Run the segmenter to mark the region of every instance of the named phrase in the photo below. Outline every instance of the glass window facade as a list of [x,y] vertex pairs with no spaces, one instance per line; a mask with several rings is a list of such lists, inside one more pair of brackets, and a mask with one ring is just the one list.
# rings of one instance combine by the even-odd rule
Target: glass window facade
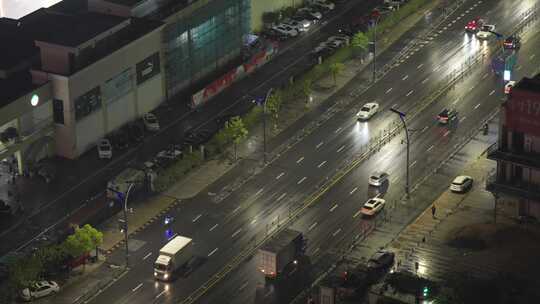
[[169,92],[174,93],[205,74],[228,62],[222,59],[226,57],[232,58],[240,53],[244,36],[250,32],[250,0],[217,0],[212,1],[185,17],[167,26],[164,31],[167,86]]

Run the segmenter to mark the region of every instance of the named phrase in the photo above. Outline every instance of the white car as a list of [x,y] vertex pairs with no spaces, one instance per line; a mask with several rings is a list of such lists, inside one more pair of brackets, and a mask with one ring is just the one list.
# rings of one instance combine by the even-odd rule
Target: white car
[[362,214],[367,216],[371,216],[375,215],[383,209],[385,204],[385,200],[380,198],[370,198],[364,205],[361,209]]
[[513,81],[508,81],[508,84],[507,82],[504,88],[504,93],[508,95],[509,94],[510,94],[512,88],[515,84],[517,82]]
[[283,25],[288,26],[293,28],[298,32],[306,32],[311,24],[311,22],[307,20],[298,21],[296,20],[288,19],[281,23],[281,25]]
[[326,41],[327,44],[332,44],[336,46],[337,47],[341,47],[349,44],[350,38],[349,36],[340,34],[341,35],[337,35],[329,37]]
[[309,0],[311,1],[307,1],[307,3],[316,8],[317,8],[325,10],[331,10],[335,9],[335,4],[331,2],[322,0]]
[[299,34],[297,30],[290,26],[282,24],[283,25],[280,25],[272,27],[272,29],[280,34],[285,35],[291,37],[295,37]]
[[477,38],[482,39],[487,39],[489,38],[494,34],[491,32],[495,31],[495,25],[483,25],[480,30],[476,35]]
[[381,186],[382,185],[387,181],[389,176],[387,173],[377,171],[370,175],[370,176],[368,181],[370,186],[371,185],[377,187]]
[[154,114],[150,113],[145,113],[142,118],[145,127],[148,131],[152,131],[155,132],[160,130],[160,127],[159,122],[157,118]]
[[40,281],[32,284],[27,288],[23,289],[21,292],[21,298],[26,301],[30,301],[34,299],[40,298],[52,294],[59,292],[59,287],[57,283],[53,281]]
[[453,181],[450,186],[450,190],[453,192],[465,192],[472,188],[473,182],[473,178],[469,176],[457,176]]
[[377,113],[379,108],[379,104],[377,103],[374,102],[370,103],[366,103],[360,110],[356,115],[358,120],[367,120]]
[[109,140],[107,139],[101,139],[98,143],[97,147],[98,153],[98,157],[101,159],[111,159],[112,157],[112,146]]
[[296,15],[292,17],[289,19],[295,21],[301,24],[305,31],[309,30],[313,23],[308,19],[301,15]]
[[162,158],[174,160],[180,158],[182,155],[182,151],[177,149],[169,149],[167,150],[163,150],[157,153],[156,157],[158,158]]

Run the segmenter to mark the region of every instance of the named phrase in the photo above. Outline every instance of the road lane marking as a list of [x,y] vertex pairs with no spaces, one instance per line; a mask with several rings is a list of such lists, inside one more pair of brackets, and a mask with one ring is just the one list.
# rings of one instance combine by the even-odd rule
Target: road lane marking
[[320,249],[320,247],[318,247],[313,251],[313,255],[317,253]]
[[428,126],[425,126],[421,131],[421,133],[425,132],[428,128]]
[[152,252],[150,252],[142,258],[144,259],[142,260],[145,260],[152,255]]
[[254,224],[257,222],[257,218],[255,218],[249,223],[253,225]]
[[303,156],[299,158],[296,162],[298,164],[304,160],[304,157]]
[[408,77],[410,76],[406,75],[401,79],[404,80],[408,79]]
[[396,108],[398,105],[396,102],[392,107],[392,108]]
[[136,287],[132,289],[132,292],[134,292],[141,288],[143,284],[144,283],[140,283],[140,284],[136,286]]
[[531,54],[533,55],[529,56],[529,59],[532,60],[535,58],[535,54]]
[[427,77],[420,83],[425,84],[423,83],[428,82],[426,81],[430,78],[428,77]]
[[470,92],[471,91],[475,88],[475,86],[471,86],[468,91]]
[[164,290],[157,295],[156,295],[155,299],[157,299],[161,296],[166,293],[166,292],[165,288]]
[[481,104],[480,103],[478,104],[474,107],[474,109],[478,109],[479,108]]
[[233,238],[237,235],[242,231],[242,228],[240,228],[232,234],[232,238]]
[[452,104],[453,105],[457,104],[458,103],[460,99],[459,98],[455,100]]
[[318,222],[314,222],[308,229],[308,231],[310,231],[317,226]]
[[357,187],[356,187],[350,191],[350,195],[351,195],[359,188]]
[[334,131],[336,132],[334,133],[339,133],[342,129],[342,127],[340,127]]
[[247,287],[248,283],[248,281],[245,281],[239,288],[238,290],[241,291],[246,287]]
[[332,212],[338,207],[338,206],[337,202],[332,208],[331,207],[329,211]]
[[488,75],[488,73],[484,73],[486,74],[483,74],[482,79],[485,79]]
[[304,177],[300,179],[297,183],[299,185],[308,178]]
[[276,178],[276,180],[281,178],[285,173],[283,172],[279,174]]
[[413,90],[409,91],[406,95],[407,97],[411,95],[413,92]]
[[286,193],[284,193],[278,197],[277,200],[278,201],[282,200],[286,195]]
[[424,64],[419,64],[417,67],[417,69],[420,69],[423,65]]
[[207,256],[209,257],[213,255],[214,253],[218,251],[218,250],[217,246],[215,249],[210,252]]
[[193,223],[197,221],[199,219],[201,219],[199,218],[203,215],[201,214],[197,215],[192,221]]
[[495,90],[492,90],[489,94],[489,96],[493,95],[495,92]]
[[262,188],[258,190],[255,194],[255,196],[259,195],[261,192],[262,194],[262,192],[264,188]]
[[386,94],[390,93],[392,90],[392,88],[390,88],[384,93]]
[[219,225],[220,224],[216,224],[209,229],[210,232],[217,228]]
[[409,167],[411,168],[417,163],[416,159],[413,163],[411,163]]
[[341,228],[340,228],[336,230],[332,235],[334,238],[341,230]]
[[236,213],[241,207],[241,205],[237,206],[232,212],[232,213]]
[[325,161],[321,162],[318,166],[318,168],[320,168],[325,165],[327,161]]
[[459,122],[463,122],[466,118],[466,116],[462,116],[464,117],[460,118]]
[[443,137],[445,137],[449,135],[451,131],[447,130],[449,131],[446,131],[443,135]]
[[345,147],[344,145],[340,147],[337,151],[338,153],[342,151]]
[[359,209],[353,216],[353,218],[355,218],[361,213],[361,209]]
[[431,145],[427,150],[427,152],[431,151],[434,147],[434,145]]
[[323,144],[322,140],[319,144],[317,144],[316,148],[319,149],[317,148],[321,148],[319,147],[323,145]]

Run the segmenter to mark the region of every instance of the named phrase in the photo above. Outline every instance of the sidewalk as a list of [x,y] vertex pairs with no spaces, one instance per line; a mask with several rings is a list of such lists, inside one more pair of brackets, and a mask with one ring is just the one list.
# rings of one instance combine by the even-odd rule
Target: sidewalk
[[[185,203],[189,203],[189,199],[200,192],[214,198],[215,203],[221,200],[234,189],[240,186],[264,168],[261,164],[262,154],[262,127],[258,127],[245,142],[238,147],[238,154],[241,158],[235,163],[211,160],[193,171],[167,191],[150,199],[150,201],[137,203],[133,205],[134,212],[128,215],[129,231],[130,238],[166,213],[169,209]],[[270,135],[269,145],[270,157],[290,148],[297,136],[318,123],[322,114],[336,102],[331,97],[338,92],[353,79],[369,79],[370,71],[359,75],[364,68],[369,67],[370,61],[351,60],[345,64],[346,68],[343,73],[339,76],[335,87],[314,92],[314,98],[310,105],[311,111],[306,111],[304,101],[284,104],[287,110],[288,115],[282,115],[279,125],[281,130]],[[102,288],[124,274],[123,269],[112,269],[106,261],[102,261],[88,269],[84,275],[64,284],[60,295],[39,301],[39,303],[84,303],[85,298],[93,296]],[[117,215],[98,227],[104,234],[104,243],[100,248],[102,253],[110,253],[123,245],[123,234],[118,231]],[[408,19],[394,32],[389,33],[385,39],[381,39],[380,54],[384,56],[385,50],[396,51],[391,49],[393,44],[422,18],[424,10]],[[332,76],[319,80],[324,85]],[[440,2],[436,1],[426,9],[432,9]],[[366,87],[370,84],[365,82]]]

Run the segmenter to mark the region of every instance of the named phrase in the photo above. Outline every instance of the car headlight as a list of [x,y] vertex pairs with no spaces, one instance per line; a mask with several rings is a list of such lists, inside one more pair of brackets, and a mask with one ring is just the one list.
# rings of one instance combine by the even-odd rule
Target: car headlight
[[170,276],[168,274],[164,274],[164,279],[166,279]]

